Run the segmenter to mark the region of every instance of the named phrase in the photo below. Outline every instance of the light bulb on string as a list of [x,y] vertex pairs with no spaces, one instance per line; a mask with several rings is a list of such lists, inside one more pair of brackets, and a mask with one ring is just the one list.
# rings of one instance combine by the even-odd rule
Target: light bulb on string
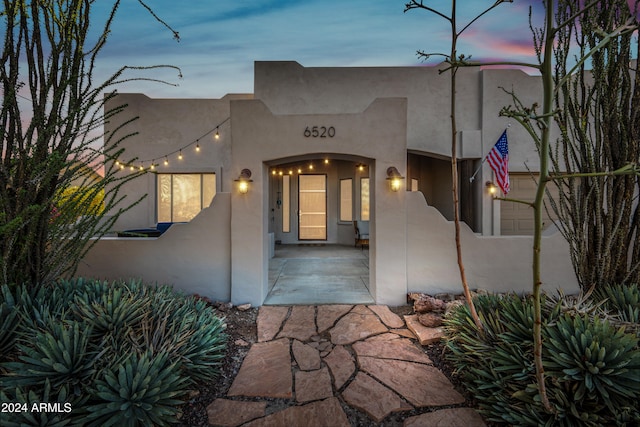
[[181,160],[183,159],[183,157],[181,149],[180,148],[179,153],[178,159]]
[[196,152],[200,152],[199,140],[196,144],[196,149],[195,147]]
[[216,132],[214,136],[215,139],[218,140],[220,139],[219,128],[220,127],[216,127]]
[[155,168],[155,159],[153,159],[150,166],[150,170],[154,170]]
[[167,166],[169,165],[169,162],[167,157],[165,155],[164,165]]

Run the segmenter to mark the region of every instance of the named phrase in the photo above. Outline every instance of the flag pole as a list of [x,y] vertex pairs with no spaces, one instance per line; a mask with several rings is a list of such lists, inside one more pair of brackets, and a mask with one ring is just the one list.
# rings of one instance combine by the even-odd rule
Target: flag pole
[[[471,177],[470,176],[469,182],[472,183],[475,179],[476,175],[478,174],[486,160],[487,160],[488,154],[487,152],[487,155],[484,156],[480,166],[479,166]],[[509,122],[505,131],[506,132],[511,125]],[[493,149],[493,145],[492,148],[488,151],[492,151],[490,150]]]
[[471,177],[470,176],[469,182],[472,183],[475,179],[476,175],[478,174],[481,169],[487,158],[487,156],[485,156],[482,161],[480,166],[479,166]]

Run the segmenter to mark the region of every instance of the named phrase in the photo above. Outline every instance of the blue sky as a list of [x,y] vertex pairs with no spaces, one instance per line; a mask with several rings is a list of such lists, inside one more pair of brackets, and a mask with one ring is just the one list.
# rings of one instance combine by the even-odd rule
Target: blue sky
[[[218,98],[227,93],[249,93],[253,91],[253,63],[257,60],[295,60],[308,67],[321,66],[416,66],[426,65],[416,55],[416,51],[447,52],[450,48],[450,28],[446,20],[422,10],[414,10],[404,13],[406,0],[192,0],[188,1],[162,0],[146,0],[154,12],[180,33],[181,41],[175,42],[170,31],[159,23],[135,0],[123,0],[112,33],[99,61],[99,78],[123,65],[142,66],[169,64],[182,68],[182,79],[173,70],[147,71],[139,75],[162,79],[178,85],[174,87],[155,83],[133,82],[120,87],[120,92],[141,92],[153,97],[186,98]],[[461,39],[459,53],[472,54],[475,59],[506,59],[532,62],[534,58],[528,19],[529,6],[534,5],[534,19],[542,23],[542,0],[515,0],[499,6],[471,27]],[[460,27],[494,0],[458,0],[458,18]],[[428,4],[449,15],[451,0],[424,0]],[[98,11],[92,24],[99,30],[106,13]],[[440,61],[435,59],[426,64],[433,65]]]

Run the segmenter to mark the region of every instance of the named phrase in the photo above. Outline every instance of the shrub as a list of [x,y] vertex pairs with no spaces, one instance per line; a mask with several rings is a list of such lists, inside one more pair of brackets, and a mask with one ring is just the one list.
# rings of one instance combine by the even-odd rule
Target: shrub
[[519,425],[579,426],[618,425],[640,419],[638,403],[640,396],[640,351],[637,337],[615,328],[608,322],[597,317],[571,312],[562,313],[560,302],[543,304],[543,358],[547,375],[547,390],[549,399],[556,410],[555,414],[546,413],[541,403],[535,381],[532,334],[533,320],[532,301],[514,295],[494,296],[476,297],[476,308],[486,330],[482,337],[476,329],[467,307],[463,306],[453,312],[445,319],[447,356],[456,367],[456,374],[462,378],[466,386],[478,401],[479,408],[489,421]]

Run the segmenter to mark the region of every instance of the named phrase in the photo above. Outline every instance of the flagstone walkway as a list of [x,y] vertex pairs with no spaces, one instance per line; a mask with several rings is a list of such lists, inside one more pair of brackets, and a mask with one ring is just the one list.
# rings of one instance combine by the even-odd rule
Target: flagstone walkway
[[[250,349],[225,398],[216,399],[207,409],[210,425],[233,427],[349,426],[355,422],[348,417],[355,412],[365,414],[358,416],[358,425],[447,426],[486,426],[475,410],[464,406],[464,397],[456,391],[446,376],[435,367],[408,326],[412,327],[412,318],[402,319],[385,306],[322,305],[318,306],[261,306],[257,320],[257,341]],[[391,414],[399,415],[393,423],[388,423]]]

